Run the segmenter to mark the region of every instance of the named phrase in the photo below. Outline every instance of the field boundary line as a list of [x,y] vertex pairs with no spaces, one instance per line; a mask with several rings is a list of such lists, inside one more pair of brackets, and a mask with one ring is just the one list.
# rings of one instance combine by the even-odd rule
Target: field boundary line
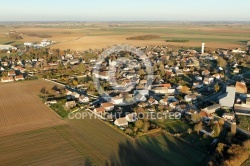
[[78,148],[76,144],[69,140],[57,127],[58,126],[53,126],[54,129],[68,142],[81,154],[88,159],[95,165],[97,165],[92,158],[91,158],[79,148]]

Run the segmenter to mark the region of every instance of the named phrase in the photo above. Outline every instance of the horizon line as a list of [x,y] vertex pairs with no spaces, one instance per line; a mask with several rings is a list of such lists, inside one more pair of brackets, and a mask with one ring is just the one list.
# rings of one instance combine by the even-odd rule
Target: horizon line
[[121,20],[121,21],[116,20],[112,21],[106,20],[100,21],[96,20],[98,21],[85,21],[71,20],[73,21],[65,20],[58,20],[44,21],[40,20],[42,21],[37,20],[27,21],[12,21],[14,20],[8,21],[1,21],[0,19],[0,23],[13,22],[83,22],[81,23],[88,22],[233,22],[238,23],[236,22],[242,23],[242,22],[246,23],[250,23],[249,19],[248,21],[243,21],[227,20],[214,20],[216,21],[210,20],[211,21],[207,20],[169,20],[163,21],[165,20],[161,21],[157,20],[156,21],[152,20],[147,20],[149,21],[144,20],[132,21],[127,20],[125,21]]

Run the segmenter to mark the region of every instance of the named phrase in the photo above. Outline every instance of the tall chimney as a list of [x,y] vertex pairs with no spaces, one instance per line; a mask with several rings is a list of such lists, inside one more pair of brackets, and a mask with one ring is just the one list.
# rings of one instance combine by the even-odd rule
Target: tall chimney
[[203,54],[204,52],[205,47],[205,43],[202,43],[201,53]]

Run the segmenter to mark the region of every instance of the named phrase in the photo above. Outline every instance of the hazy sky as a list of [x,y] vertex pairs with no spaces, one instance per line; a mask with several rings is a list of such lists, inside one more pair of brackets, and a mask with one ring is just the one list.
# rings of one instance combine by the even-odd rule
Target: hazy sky
[[0,21],[250,21],[250,0],[87,0],[13,0],[5,0],[1,1],[0,10]]

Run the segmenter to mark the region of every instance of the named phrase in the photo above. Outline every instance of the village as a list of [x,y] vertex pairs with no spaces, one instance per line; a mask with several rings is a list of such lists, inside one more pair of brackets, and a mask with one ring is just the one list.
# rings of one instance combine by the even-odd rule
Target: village
[[[191,143],[196,139],[201,138],[213,140],[204,145],[209,149],[210,144],[219,137],[225,126],[230,127],[235,134],[237,130],[249,135],[249,123],[245,124],[250,114],[250,93],[249,89],[250,77],[250,61],[247,55],[250,51],[246,49],[225,50],[227,49],[206,50],[204,42],[200,49],[175,48],[170,46],[158,46],[136,47],[144,54],[140,56],[127,51],[116,52],[99,62],[98,56],[104,50],[70,51],[63,51],[58,49],[50,50],[49,48],[37,47],[27,42],[19,48],[14,49],[3,47],[2,53],[6,55],[1,57],[1,83],[39,79],[56,83],[53,89],[41,89],[40,96],[45,103],[65,119],[69,114],[88,110],[97,115],[101,119],[115,126],[131,137],[135,137],[155,130],[162,129]],[[152,70],[151,74],[147,73],[148,65]],[[190,137],[190,133],[194,133],[195,137]],[[161,113],[161,118],[154,118]],[[146,113],[150,115],[145,118]]]

